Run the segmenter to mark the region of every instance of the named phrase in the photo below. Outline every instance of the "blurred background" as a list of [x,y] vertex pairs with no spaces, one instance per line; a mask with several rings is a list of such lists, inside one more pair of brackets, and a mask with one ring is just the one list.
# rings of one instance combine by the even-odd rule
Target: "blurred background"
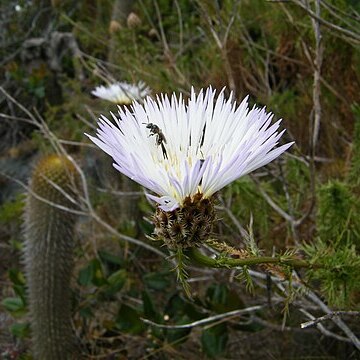
[[[360,290],[359,264],[360,194],[360,3],[356,0],[294,0],[290,1],[240,0],[158,0],[20,1],[2,0],[0,7],[0,210],[0,359],[31,359],[28,305],[23,264],[23,215],[28,183],[35,163],[47,154],[58,153],[71,155],[83,176],[78,207],[80,213],[74,229],[74,268],[71,281],[71,304],[72,328],[80,349],[78,359],[359,359],[359,317],[344,315],[342,325],[329,320],[317,326],[301,329],[299,324],[334,310],[359,310]],[[84,133],[95,134],[97,117],[118,111],[115,104],[90,94],[96,86],[110,84],[118,81],[137,84],[142,80],[151,90],[151,94],[181,92],[187,97],[192,86],[197,90],[210,85],[233,96],[239,102],[249,93],[251,104],[268,107],[287,130],[283,142],[296,141],[289,153],[251,175],[237,180],[216,196],[218,219],[214,231],[218,239],[242,250],[247,231],[252,231],[257,245],[268,257],[275,252],[297,251],[299,256],[334,264],[333,270],[344,280],[334,283],[329,273],[298,271],[292,282],[289,276],[259,267],[240,272],[189,266],[189,277],[194,299],[188,299],[177,281],[167,250],[158,243],[151,241],[153,206],[145,198],[143,189],[125,179],[112,167],[111,159],[89,142]],[[164,328],[144,322],[143,318],[166,325],[194,324],[185,328]],[[211,320],[212,316],[240,309],[246,310],[240,315]],[[192,323],[202,319],[209,319],[200,325]],[[330,254],[325,260],[318,255]]]

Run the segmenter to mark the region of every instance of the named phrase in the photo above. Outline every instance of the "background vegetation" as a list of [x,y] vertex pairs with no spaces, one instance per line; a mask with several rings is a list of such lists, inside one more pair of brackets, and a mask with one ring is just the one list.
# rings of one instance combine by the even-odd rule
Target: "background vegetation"
[[[4,0],[0,6],[0,279],[1,283],[0,328],[0,359],[31,359],[28,304],[22,259],[24,195],[33,165],[42,156],[56,152],[71,155],[82,177],[78,209],[81,214],[76,224],[75,266],[71,286],[73,328],[84,359],[314,359],[359,359],[360,241],[360,97],[360,3],[355,0],[294,0],[290,1],[240,0],[233,1],[189,0],[96,1],[46,0],[20,1]],[[88,142],[83,132],[94,133],[97,116],[116,110],[116,106],[89,95],[94,87],[114,80],[131,82],[146,81],[154,94],[173,91],[188,94],[192,85],[197,89],[209,86],[234,92],[237,101],[249,93],[252,102],[263,105],[283,119],[287,139],[296,141],[290,153],[252,175],[240,179],[218,194],[216,201],[219,220],[215,230],[218,239],[241,250],[249,247],[266,255],[293,254],[317,266],[296,271],[259,266],[240,270],[212,269],[193,265],[189,270],[193,299],[188,299],[179,285],[166,249],[148,239],[152,232],[151,216],[154,210],[139,187],[124,192],[121,176],[111,165],[110,159]],[[302,330],[300,324],[325,315],[329,318]],[[123,209],[129,204],[137,204],[130,212]]]

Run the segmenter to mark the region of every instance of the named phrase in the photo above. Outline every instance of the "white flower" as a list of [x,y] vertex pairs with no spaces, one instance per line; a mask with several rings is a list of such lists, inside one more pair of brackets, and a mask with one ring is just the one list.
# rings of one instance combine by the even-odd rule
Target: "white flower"
[[277,132],[281,120],[271,125],[273,115],[255,106],[249,111],[247,96],[238,107],[231,97],[227,101],[224,97],[224,89],[215,100],[215,91],[210,87],[205,91],[201,90],[197,96],[192,88],[190,100],[186,101],[181,97],[162,95],[154,100],[148,97],[142,105],[134,101],[130,111],[119,108],[118,118],[112,113],[114,124],[103,115],[99,120],[96,137],[86,135],[98,146],[113,158],[115,168],[130,178],[156,194],[147,196],[158,204],[163,211],[172,211],[182,206],[186,197],[192,197],[199,192],[203,198],[210,198],[213,194],[233,181],[272,161],[289,148],[294,143],[289,143],[275,148],[284,131]]
[[95,96],[109,101],[121,105],[127,105],[131,104],[134,100],[138,102],[150,94],[150,88],[146,86],[144,82],[141,81],[136,84],[130,84],[123,82],[117,82],[106,87],[102,86],[96,87],[91,93]]

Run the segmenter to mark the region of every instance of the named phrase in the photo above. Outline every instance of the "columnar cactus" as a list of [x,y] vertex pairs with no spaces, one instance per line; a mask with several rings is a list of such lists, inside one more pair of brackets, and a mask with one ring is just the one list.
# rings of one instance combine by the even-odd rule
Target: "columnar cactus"
[[73,265],[74,229],[76,215],[67,209],[74,209],[75,185],[78,181],[76,169],[70,160],[64,156],[50,155],[41,160],[34,170],[30,183],[30,189],[25,210],[25,265],[28,288],[28,297],[31,320],[33,353],[36,360],[64,360],[76,358],[76,344],[71,325],[71,316],[70,281]]

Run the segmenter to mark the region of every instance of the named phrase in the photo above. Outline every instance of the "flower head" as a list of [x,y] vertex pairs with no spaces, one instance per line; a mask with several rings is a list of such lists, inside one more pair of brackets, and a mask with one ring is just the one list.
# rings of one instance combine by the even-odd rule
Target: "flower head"
[[147,196],[158,204],[163,211],[172,211],[182,206],[187,197],[193,198],[199,192],[203,198],[209,198],[216,192],[238,178],[251,172],[275,159],[292,145],[292,142],[275,148],[284,131],[277,133],[281,120],[271,125],[273,115],[258,107],[248,108],[248,97],[244,99],[239,106],[230,98],[226,100],[223,91],[215,98],[216,91],[210,87],[205,91],[201,90],[197,96],[192,88],[190,99],[186,103],[180,94],[179,99],[174,95],[169,99],[167,95],[162,95],[154,100],[148,97],[142,104],[135,102],[130,109],[119,109],[117,117],[112,113],[114,124],[103,115],[99,120],[96,137],[87,135],[92,141],[113,158],[115,168],[130,178],[156,194]]
[[192,88],[190,100],[184,101],[182,97],[162,95],[153,100],[149,97],[141,104],[135,101],[130,109],[119,108],[118,117],[112,114],[113,122],[102,116],[99,120],[96,137],[88,135],[92,141],[113,158],[115,168],[122,173],[151,191],[147,196],[158,204],[155,219],[155,234],[166,242],[170,248],[184,248],[197,246],[210,235],[215,217],[215,212],[211,199],[212,195],[233,181],[272,161],[289,148],[292,142],[275,148],[284,131],[278,132],[281,120],[271,124],[273,115],[255,106],[249,110],[247,96],[238,107],[231,97],[225,100],[224,90],[215,98],[216,91],[210,87],[196,95]]
[[120,105],[128,105],[135,101],[139,101],[146,97],[146,96],[150,94],[150,89],[145,83],[140,81],[138,84],[130,84],[123,82],[117,82],[106,87],[102,86],[97,87],[91,92],[93,95],[98,97]]

